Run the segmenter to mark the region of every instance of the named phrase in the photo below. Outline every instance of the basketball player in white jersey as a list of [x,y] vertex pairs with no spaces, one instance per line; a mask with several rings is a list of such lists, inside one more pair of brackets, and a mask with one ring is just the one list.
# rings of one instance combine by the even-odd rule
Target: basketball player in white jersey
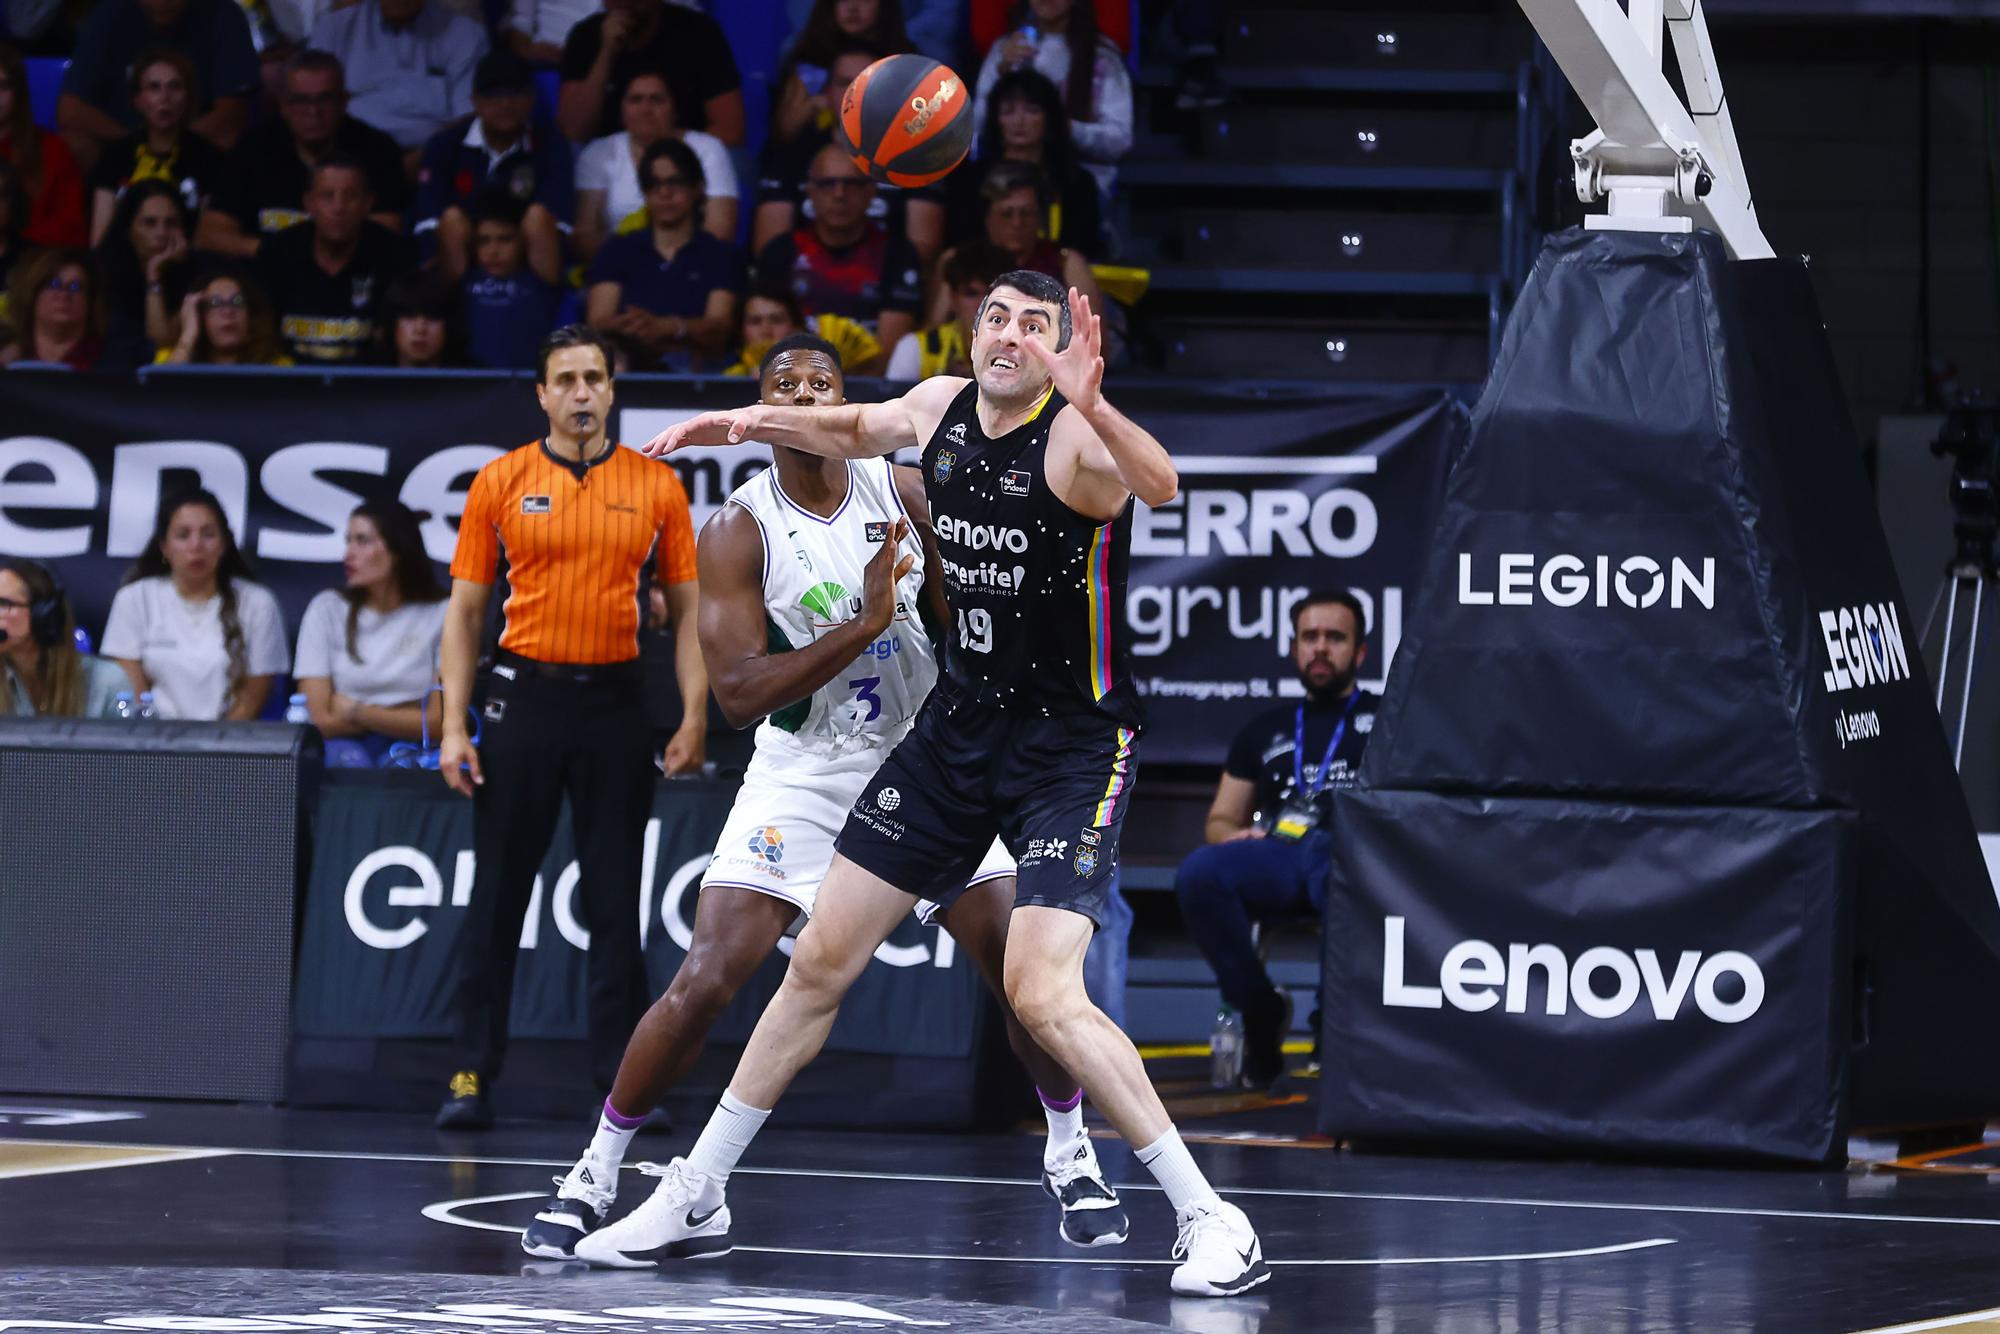
[[[523,1235],[523,1249],[541,1257],[589,1256],[587,1237],[605,1221],[628,1142],[644,1117],[688,1071],[716,1018],[802,913],[810,914],[837,835],[860,792],[913,719],[937,678],[937,656],[924,622],[944,623],[944,604],[922,484],[913,470],[874,458],[849,464],[778,448],[772,466],[745,483],[704,527],[699,543],[700,637],[715,694],[728,720],[740,726],[761,718],[754,755],[702,882],[689,956],[633,1033],[591,1144]],[[1042,1184],[1061,1206],[1060,1237],[1077,1246],[1117,1245],[1128,1233],[1126,1214],[1104,1180],[1083,1127],[1078,1084],[1029,1040],[1008,1011],[1009,1039],[1037,1084],[1049,1123]],[[950,930],[1005,1006],[1002,970],[1016,866],[997,841],[947,910],[925,902],[918,915]],[[809,334],[774,345],[762,368],[762,401],[807,408],[843,403],[843,376],[835,349]],[[677,1239],[660,1257],[620,1254],[611,1262],[627,1266],[727,1251],[728,1213],[723,1209],[698,1236]]]

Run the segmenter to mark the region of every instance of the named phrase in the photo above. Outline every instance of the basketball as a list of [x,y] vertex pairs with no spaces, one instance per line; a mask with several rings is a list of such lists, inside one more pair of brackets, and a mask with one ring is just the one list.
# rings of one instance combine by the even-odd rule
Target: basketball
[[886,57],[867,67],[851,84],[842,99],[839,122],[843,143],[858,168],[878,181],[902,187],[921,187],[943,178],[966,158],[974,131],[970,89],[952,69],[921,54],[907,53]]

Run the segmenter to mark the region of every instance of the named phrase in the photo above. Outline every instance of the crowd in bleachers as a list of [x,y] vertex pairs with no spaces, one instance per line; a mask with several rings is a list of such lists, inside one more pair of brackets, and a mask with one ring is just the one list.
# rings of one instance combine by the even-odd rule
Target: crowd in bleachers
[[[1003,268],[1037,268],[1097,296],[1090,265],[1113,257],[1108,203],[1118,158],[1132,143],[1130,0],[786,0],[792,29],[776,68],[763,143],[746,143],[745,90],[724,27],[692,0],[7,0],[0,20],[0,362],[118,371],[154,363],[524,368],[547,329],[580,318],[613,338],[624,370],[739,372],[776,338],[808,326],[837,343],[854,374],[964,369],[964,292]],[[847,86],[877,57],[915,49],[973,72],[977,137],[970,162],[934,187],[904,190],[868,180],[839,145],[834,113]],[[66,59],[47,124],[24,51],[46,73]]]

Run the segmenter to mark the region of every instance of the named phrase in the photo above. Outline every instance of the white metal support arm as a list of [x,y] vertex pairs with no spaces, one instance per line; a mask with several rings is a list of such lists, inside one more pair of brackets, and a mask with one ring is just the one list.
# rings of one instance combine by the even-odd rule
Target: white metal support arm
[[[1595,133],[1571,143],[1578,197],[1586,202],[1608,197],[1607,212],[1586,217],[1585,227],[1603,230],[1687,231],[1698,225],[1718,233],[1735,259],[1768,258],[1774,254],[1756,219],[1699,0],[1629,0],[1629,11],[1614,0],[1518,0],[1597,125]],[[1689,101],[1684,106],[1661,72],[1663,23],[1676,55]]]

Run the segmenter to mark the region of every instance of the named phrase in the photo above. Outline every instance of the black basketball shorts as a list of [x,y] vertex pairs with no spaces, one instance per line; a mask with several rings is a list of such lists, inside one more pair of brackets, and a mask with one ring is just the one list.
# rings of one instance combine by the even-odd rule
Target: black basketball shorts
[[1096,717],[1040,717],[1009,714],[974,702],[940,680],[907,734],[864,789],[835,845],[843,856],[897,888],[947,907],[958,897],[997,833],[1018,862],[1016,906],[1054,906],[1078,912],[1100,927],[1105,920],[1120,835],[1137,776],[1136,731]]

